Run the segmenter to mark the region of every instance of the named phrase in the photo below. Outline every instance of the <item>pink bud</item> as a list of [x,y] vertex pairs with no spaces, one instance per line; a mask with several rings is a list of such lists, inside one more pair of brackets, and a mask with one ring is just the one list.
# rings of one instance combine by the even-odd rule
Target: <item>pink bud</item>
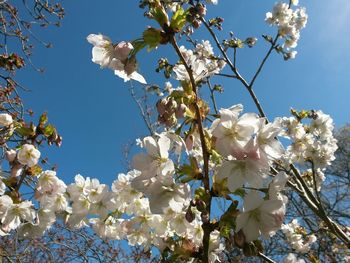
[[16,156],[16,154],[17,154],[15,150],[11,149],[9,150],[7,150],[5,154],[6,158],[9,162],[13,162],[15,160]]

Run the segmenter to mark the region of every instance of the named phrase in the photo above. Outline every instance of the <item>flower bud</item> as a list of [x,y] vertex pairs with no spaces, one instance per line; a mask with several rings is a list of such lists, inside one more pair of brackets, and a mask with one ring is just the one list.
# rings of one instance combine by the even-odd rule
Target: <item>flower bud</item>
[[251,37],[247,38],[245,42],[247,43],[248,47],[250,47],[250,48],[254,46],[256,44],[257,40],[258,39],[254,37]]
[[5,155],[6,159],[10,162],[13,162],[15,159],[17,154],[15,150],[11,149],[9,151],[8,149],[5,153]]
[[210,215],[206,212],[202,212],[204,213],[201,213],[201,219],[203,223],[208,223],[210,221],[209,216]]
[[195,217],[194,213],[192,211],[191,207],[189,206],[186,212],[185,216],[186,220],[190,223],[194,221]]
[[159,114],[162,115],[166,112],[166,107],[167,101],[166,99],[162,99],[160,100],[156,103],[156,107]]
[[240,248],[243,248],[245,241],[245,236],[242,230],[238,231],[240,232],[234,234],[234,241],[236,245]]
[[197,14],[201,16],[205,16],[207,11],[206,6],[204,4],[198,3],[196,7]]
[[192,22],[193,27],[196,29],[198,29],[201,25],[202,22],[200,20],[196,19],[195,18]]
[[206,205],[204,201],[202,200],[197,200],[196,202],[196,206],[198,210],[198,211],[203,212],[206,210]]

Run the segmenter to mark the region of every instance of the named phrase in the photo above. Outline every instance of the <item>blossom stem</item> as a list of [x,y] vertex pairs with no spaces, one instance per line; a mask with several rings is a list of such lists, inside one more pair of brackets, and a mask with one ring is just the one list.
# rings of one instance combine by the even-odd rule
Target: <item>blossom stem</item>
[[266,54],[257,70],[251,81],[249,85],[250,88],[252,88],[256,80],[264,66],[271,53],[274,49],[276,45],[276,43],[279,37],[279,34],[277,34],[272,43],[270,48]]
[[193,74],[192,70],[186,61],[177,43],[175,35],[173,35],[171,39],[171,43],[184,66],[189,76],[192,88],[195,95],[195,102],[193,105],[195,109],[196,113],[196,122],[198,127],[200,138],[202,150],[204,164],[203,165],[204,170],[203,177],[202,181],[206,192],[207,192],[209,197],[206,203],[206,211],[209,219],[208,222],[203,222],[202,227],[204,233],[203,236],[203,254],[202,263],[209,263],[209,247],[210,235],[212,228],[210,223],[211,197],[210,191],[209,168],[209,152],[206,143],[204,130],[202,121],[203,122],[198,104],[199,100],[196,83]]
[[145,111],[142,105],[142,104],[138,98],[137,98],[134,87],[132,83],[132,81],[130,81],[130,86],[129,90],[133,100],[134,100],[138,107],[140,111],[142,117],[149,131],[152,136],[154,135],[154,131],[152,127],[151,123],[149,119],[149,117]]
[[272,263],[276,263],[276,262],[265,255],[263,253],[259,252],[258,251],[258,256],[267,262]]
[[226,52],[223,48],[214,32],[204,18],[201,18],[202,23],[203,23],[209,32],[220,51],[224,57],[225,61],[229,66],[235,75],[235,78],[239,80],[247,90],[248,91],[256,106],[259,112],[259,115],[266,118],[266,115],[259,101],[252,88],[248,83],[241,75],[238,70],[229,58]]
[[350,239],[339,226],[339,225],[332,220],[328,216],[324,210],[322,205],[315,197],[311,192],[310,190],[301,176],[299,172],[294,165],[291,165],[292,170],[295,177],[299,180],[302,185],[305,195],[300,195],[300,196],[309,207],[319,218],[325,222],[330,231],[334,234],[349,248],[350,248]]
[[207,80],[207,84],[209,88],[210,92],[210,95],[212,102],[214,108],[215,114],[218,114],[218,111],[215,97],[214,92],[214,90],[211,84],[210,79],[209,77]]

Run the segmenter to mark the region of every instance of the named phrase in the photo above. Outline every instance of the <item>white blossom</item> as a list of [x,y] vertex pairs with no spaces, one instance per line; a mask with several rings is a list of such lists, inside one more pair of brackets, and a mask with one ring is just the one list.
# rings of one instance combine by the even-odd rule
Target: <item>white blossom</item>
[[260,235],[262,235],[266,238],[275,233],[281,226],[284,217],[284,213],[281,209],[283,205],[282,201],[278,200],[265,200],[260,196],[258,192],[253,191],[244,196],[243,212],[239,214],[236,220],[236,231],[242,230],[246,238],[246,241],[249,242],[253,241],[259,238]]
[[299,225],[298,221],[297,219],[293,219],[289,224],[283,225],[282,226],[282,230],[285,235],[288,242],[289,242],[293,249],[300,253],[306,253],[310,250],[310,246],[317,240],[316,236],[312,234],[311,235],[307,235],[305,229]]
[[240,152],[236,151],[235,157],[229,156],[222,164],[218,169],[217,175],[217,179],[222,180],[227,178],[227,183],[228,189],[232,192],[241,187],[246,183],[253,187],[258,187],[256,188],[262,187],[263,179],[267,177],[267,174],[269,167],[268,161],[261,156],[258,149],[253,140],[251,140]]
[[6,113],[0,113],[0,126],[8,126],[12,124],[13,122],[13,120],[12,116]]
[[[300,37],[300,31],[305,27],[307,22],[308,16],[305,9],[301,7],[294,10],[286,3],[279,2],[275,4],[272,12],[266,13],[266,17],[265,21],[270,25],[274,25],[278,27],[279,37],[285,39],[284,45],[282,46],[288,50],[297,46],[297,43]],[[295,57],[296,53],[292,53],[287,52],[287,57],[285,57],[289,59]],[[293,1],[294,6],[298,4],[298,1]]]
[[29,222],[33,222],[35,215],[32,202],[30,201],[23,201],[23,202],[16,204],[12,204],[7,210],[4,216],[2,217],[1,222],[3,224],[3,228],[6,229],[12,230],[17,228],[21,225],[22,221]]
[[258,129],[259,120],[257,115],[252,113],[248,113],[243,115],[239,117],[240,112],[243,110],[243,106],[240,104],[232,106],[228,109],[220,109],[220,118],[214,121],[211,127],[212,134],[215,139],[215,146],[219,153],[224,156],[235,155],[235,151],[240,149],[245,146],[252,137],[252,136]]
[[38,162],[41,154],[40,153],[33,145],[29,144],[24,144],[18,152],[17,158],[20,163],[29,167],[35,166]]
[[[209,76],[219,73],[220,71],[225,65],[224,61],[219,59],[213,58],[214,54],[213,55],[213,50],[209,42],[210,41],[203,41],[202,44],[197,44],[195,51],[188,50],[183,46],[180,47],[180,50],[185,60],[187,65],[191,68],[194,80],[197,82]],[[179,63],[174,66],[173,70],[175,74],[175,78],[178,80],[185,81],[185,80],[190,81],[190,77],[188,73],[184,64]]]
[[123,41],[115,45],[112,42],[110,38],[101,34],[90,34],[87,38],[88,42],[94,46],[92,50],[92,61],[97,64],[99,64],[102,68],[106,67],[114,70],[114,73],[126,81],[133,79],[143,84],[146,84],[144,77],[137,72],[137,64],[136,60],[134,56],[130,56],[131,51],[134,49],[133,45],[129,42]]
[[143,146],[146,150],[147,154],[142,153],[137,155],[133,158],[133,168],[141,172],[141,176],[138,177],[138,179],[148,179],[157,175],[162,176],[174,173],[174,165],[172,160],[168,158],[171,145],[171,141],[168,137],[164,135],[160,135],[158,139],[149,136],[144,138],[142,142]]

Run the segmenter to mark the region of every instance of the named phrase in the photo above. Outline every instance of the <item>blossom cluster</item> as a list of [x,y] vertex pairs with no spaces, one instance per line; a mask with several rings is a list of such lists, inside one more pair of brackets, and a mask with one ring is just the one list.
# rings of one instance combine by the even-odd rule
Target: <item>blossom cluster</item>
[[247,186],[258,189],[268,185],[271,193],[268,199],[264,198],[256,191],[251,191],[244,197],[243,212],[237,218],[237,231],[242,229],[248,242],[255,240],[261,235],[267,237],[275,233],[281,226],[284,216],[287,198],[280,193],[288,179],[286,175],[281,172],[273,178],[269,176],[269,168],[273,161],[278,160],[284,153],[283,146],[276,138],[282,131],[281,119],[277,119],[272,123],[266,124],[266,120],[253,113],[247,113],[240,116],[243,109],[243,105],[234,105],[230,109],[220,109],[220,118],[214,121],[210,129],[215,143],[215,148],[223,158],[222,162],[217,168],[217,172],[214,178],[215,182],[225,181],[230,192],[234,193],[238,189]]
[[[152,191],[159,188],[158,193],[151,192],[146,185],[141,188],[147,189],[148,197],[143,193],[134,188],[134,184],[139,185],[138,180],[144,180],[146,171],[142,176],[142,172],[133,170],[126,174],[119,174],[118,179],[114,181],[109,192],[107,185],[99,184],[97,179],[84,178],[78,174],[75,178],[75,183],[68,186],[68,192],[71,198],[72,204],[72,211],[67,220],[68,224],[77,227],[81,227],[85,225],[91,224],[93,228],[101,237],[117,240],[125,239],[133,246],[138,245],[148,249],[155,246],[161,251],[165,249],[174,249],[177,245],[173,238],[176,236],[181,237],[181,244],[185,242],[195,249],[201,245],[203,234],[199,216],[197,215],[192,222],[188,222],[185,217],[185,203],[181,195],[172,192],[172,186],[162,186],[161,183],[150,183]],[[218,232],[211,233],[211,262],[215,262],[218,257],[217,254],[224,249],[223,244],[220,243]],[[153,167],[160,172],[164,170],[159,166]]]
[[[180,50],[188,66],[191,68],[194,80],[197,82],[207,77],[209,77],[220,72],[226,64],[223,59],[218,58],[214,56],[213,49],[209,41],[202,41],[202,43],[197,44],[195,50],[189,50],[182,46],[181,45]],[[174,66],[173,71],[177,80],[184,81],[190,81],[190,78],[186,69],[185,65],[181,62]]]
[[312,234],[311,235],[307,235],[306,230],[302,227],[299,224],[297,219],[293,219],[291,222],[285,225],[282,225],[282,231],[285,235],[287,239],[288,242],[296,252],[301,253],[306,253],[310,250],[310,246],[317,240],[316,236]]
[[[199,165],[203,164],[202,150],[198,131],[194,131],[183,138],[171,130],[138,140],[138,145],[145,151],[134,156],[132,163],[133,169],[129,173],[120,175],[111,188],[95,179],[85,178],[80,175],[75,176],[75,183],[68,186],[58,178],[55,172],[50,170],[41,172],[36,181],[35,192],[36,205],[29,201],[15,201],[6,194],[6,185],[2,182],[1,187],[0,207],[2,235],[17,228],[23,236],[41,235],[60,215],[71,227],[81,227],[91,225],[100,236],[119,240],[126,239],[130,245],[141,245],[147,248],[156,247],[161,251],[168,249],[173,250],[186,244],[191,248],[190,255],[201,247],[203,238],[203,214],[200,210],[201,201],[192,197],[193,190],[188,183],[178,180],[182,165],[178,160],[195,159],[197,174],[202,173]],[[245,242],[255,241],[261,236],[268,238],[281,228],[288,198],[282,193],[289,178],[284,171],[271,175],[270,167],[276,162],[282,159],[290,159],[297,154],[301,154],[294,146],[296,140],[309,135],[319,142],[310,145],[325,148],[332,146],[335,142],[332,136],[333,125],[330,117],[319,111],[315,111],[309,124],[302,124],[298,118],[277,118],[271,124],[254,113],[243,113],[243,106],[239,104],[226,109],[220,109],[218,118],[205,131],[215,153],[209,161],[209,167],[213,171],[214,189],[218,195],[233,194],[243,189],[242,210],[231,220],[236,222],[235,232],[243,232]],[[10,149],[7,153],[12,169],[17,171],[10,176],[20,176],[22,168],[36,166],[41,154],[32,144],[25,144],[17,151]],[[306,243],[297,230],[302,228],[293,220],[291,224],[283,225],[282,229],[295,250],[306,252],[315,238],[311,235]],[[214,263],[224,246],[216,229],[211,233],[212,245],[210,256]],[[323,168],[334,158],[329,155],[326,160],[313,154],[317,170]],[[285,151],[283,146],[277,138],[283,135],[292,139],[292,145]],[[326,152],[317,147],[319,155]],[[305,149],[302,154],[309,154]],[[181,237],[180,241],[175,237]]]
[[[283,48],[288,49],[286,50],[292,49],[296,47],[299,39],[300,39],[300,32],[306,25],[308,16],[304,7],[300,7],[295,10],[293,10],[287,3],[279,2],[275,4],[272,12],[266,13],[266,17],[265,21],[270,25],[278,26],[278,33],[279,37],[284,39]],[[296,54],[296,51],[293,51],[289,53],[290,58],[294,58]]]
[[[335,158],[334,154],[337,149],[337,142],[332,134],[334,127],[333,122],[329,115],[325,114],[321,110],[317,111],[313,111],[303,114],[307,114],[310,121],[309,123],[302,123],[301,115],[283,119],[283,125],[286,129],[285,136],[293,141],[287,149],[286,154],[286,160],[291,163],[305,164],[310,163],[312,164],[312,169],[315,174],[316,182],[318,183],[317,188],[319,188],[322,181],[324,181],[324,176],[322,172]],[[311,170],[306,173],[310,174]]]

